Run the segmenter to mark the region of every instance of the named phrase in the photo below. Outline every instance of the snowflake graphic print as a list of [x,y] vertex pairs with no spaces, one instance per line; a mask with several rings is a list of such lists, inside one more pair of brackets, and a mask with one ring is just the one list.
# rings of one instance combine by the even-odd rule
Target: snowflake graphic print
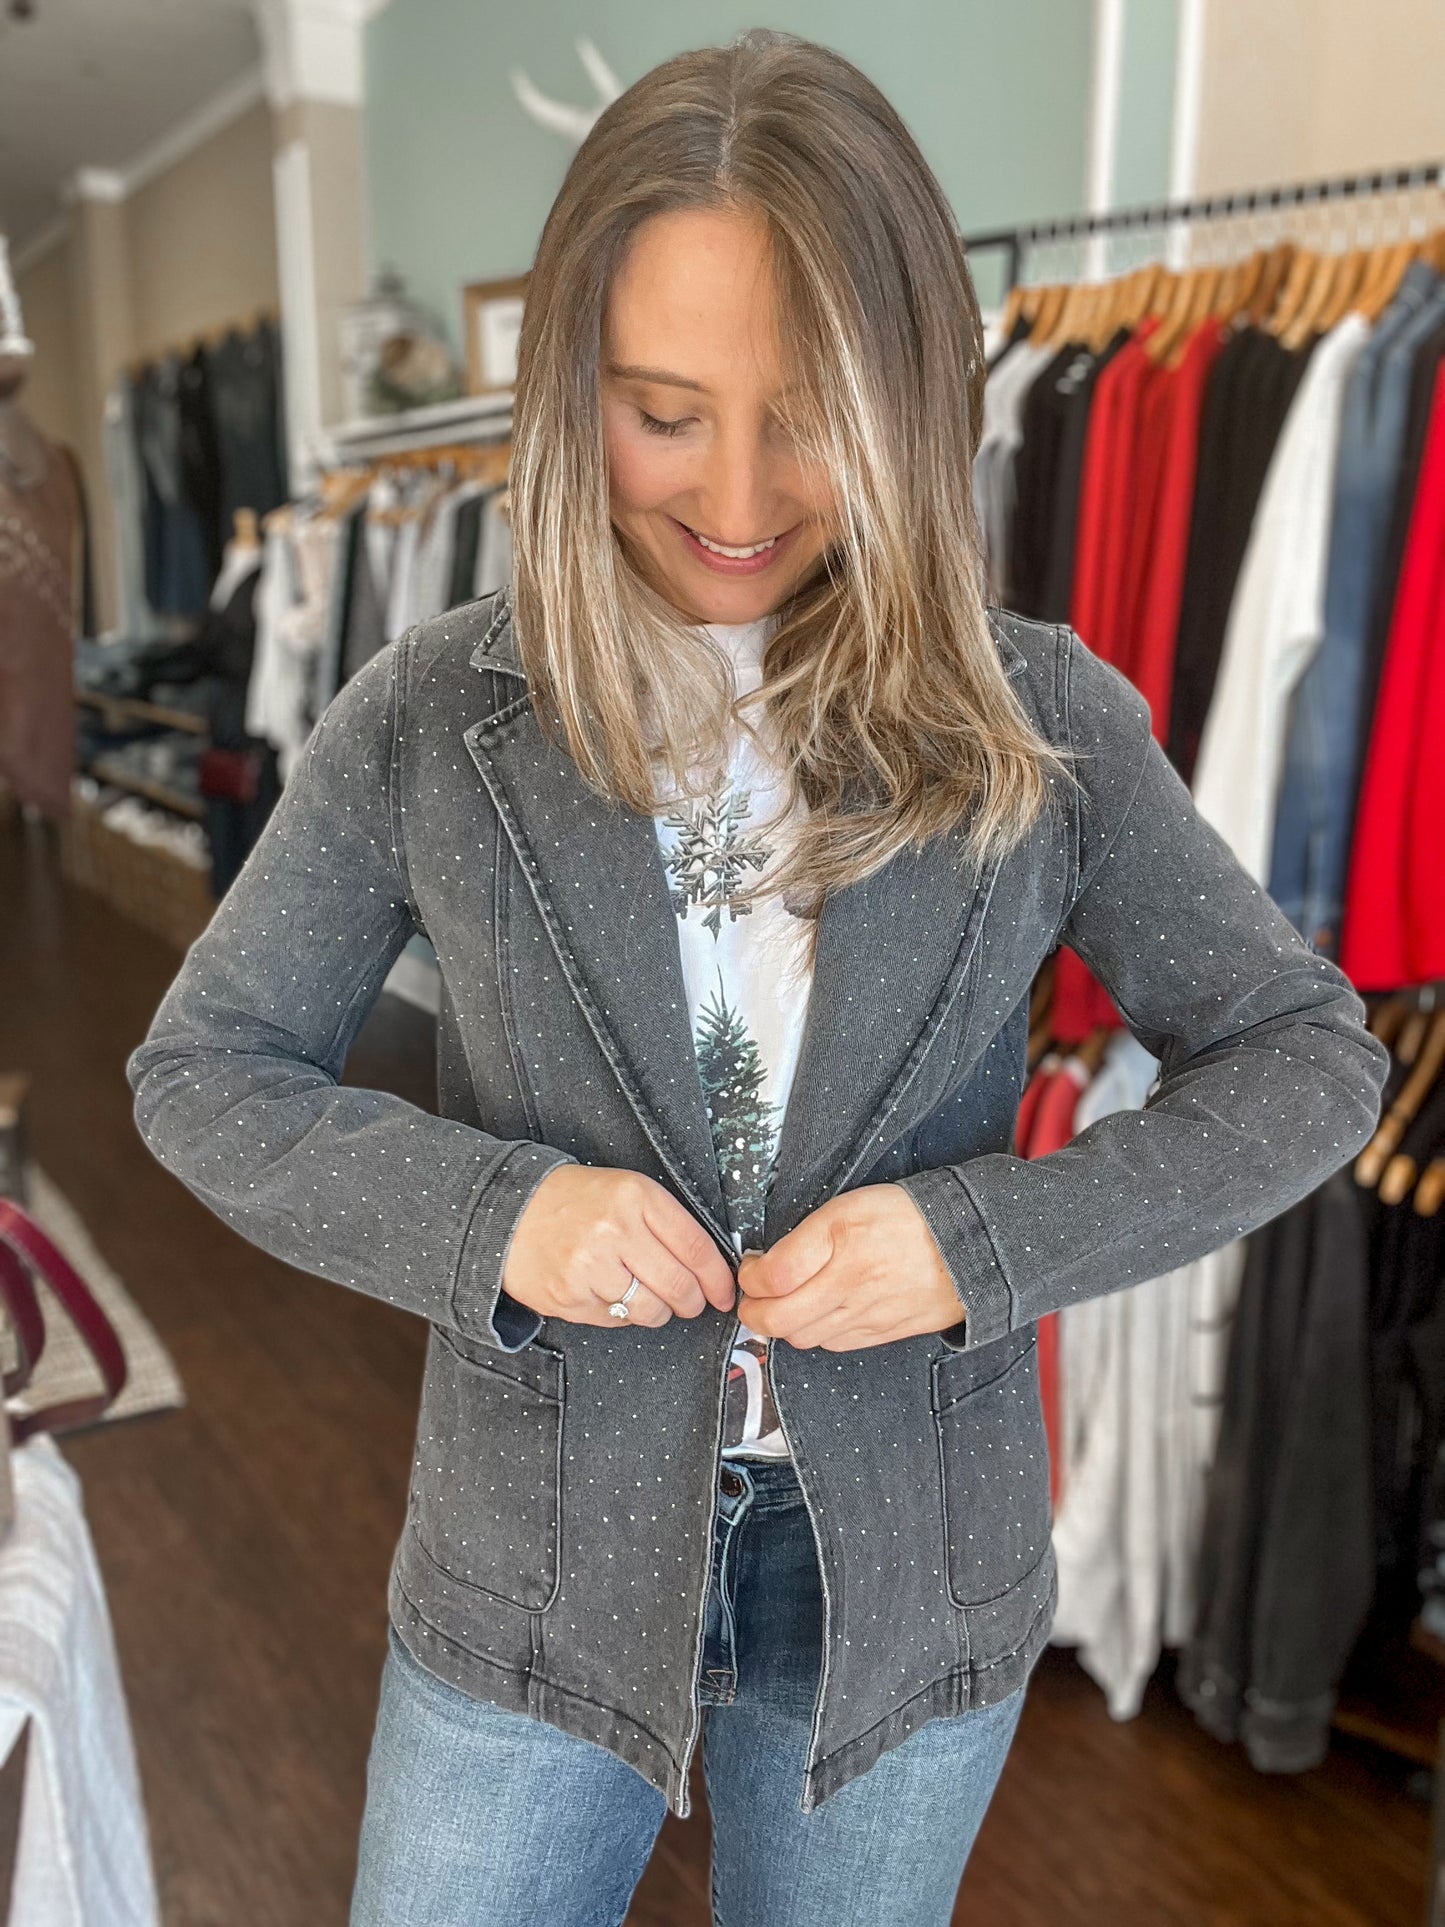
[[[745,731],[737,731],[726,776],[704,799],[682,799],[655,818],[678,927],[693,1037],[735,1249],[761,1248],[767,1186],[799,1047],[809,988],[802,948],[806,927],[774,896],[751,905],[740,898],[773,861],[777,846],[756,834],[782,803],[775,768]],[[731,1456],[788,1457],[767,1374],[767,1340],[740,1323],[730,1363],[724,1406],[723,1453]],[[741,695],[761,681],[761,655],[773,623],[767,619],[748,625],[711,625],[706,632],[732,656],[736,689]]]

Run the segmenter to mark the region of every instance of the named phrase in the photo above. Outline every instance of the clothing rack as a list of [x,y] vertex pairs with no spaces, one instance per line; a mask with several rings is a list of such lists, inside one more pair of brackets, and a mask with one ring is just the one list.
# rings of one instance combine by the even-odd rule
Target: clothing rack
[[1204,197],[1089,213],[1085,212],[1025,225],[990,230],[962,238],[966,253],[1006,250],[1009,287],[1020,281],[1023,251],[1028,245],[1130,230],[1227,218],[1297,206],[1311,206],[1351,197],[1369,197],[1438,185],[1445,181],[1444,160],[1364,173],[1269,186]]
[[[490,487],[507,483],[511,456],[511,440],[510,436],[477,442],[434,441],[362,456],[351,456],[320,471],[315,492],[323,514],[334,517],[347,515],[381,477],[412,471],[433,471],[451,480],[478,482]],[[269,532],[286,526],[294,505],[285,503],[262,518],[262,529]],[[382,522],[399,519],[386,510],[376,516]],[[509,503],[504,493],[500,505],[505,510]]]
[[126,372],[133,381],[139,381],[147,369],[169,358],[185,360],[200,349],[216,347],[231,334],[247,335],[266,325],[279,329],[281,317],[273,307],[259,307],[242,316],[209,326],[185,338],[136,357],[127,364]]

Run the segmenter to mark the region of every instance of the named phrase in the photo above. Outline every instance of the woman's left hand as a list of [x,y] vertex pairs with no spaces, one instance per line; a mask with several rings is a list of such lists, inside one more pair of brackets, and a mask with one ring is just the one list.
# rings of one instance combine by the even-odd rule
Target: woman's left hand
[[745,1252],[738,1271],[739,1296],[734,1308],[744,1325],[759,1335],[784,1339],[794,1346],[846,1351],[947,1329],[964,1317],[964,1309],[929,1226],[906,1189],[891,1183],[860,1186],[828,1200],[765,1252]]

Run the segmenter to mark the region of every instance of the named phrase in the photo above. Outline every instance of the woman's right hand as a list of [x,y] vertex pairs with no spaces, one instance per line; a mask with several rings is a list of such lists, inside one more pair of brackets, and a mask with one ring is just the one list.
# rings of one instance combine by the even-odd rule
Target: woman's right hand
[[591,1325],[617,1325],[606,1307],[625,1292],[633,1274],[641,1281],[628,1306],[630,1322],[661,1327],[676,1313],[691,1318],[710,1302],[720,1310],[731,1310],[737,1294],[733,1272],[712,1237],[661,1184],[633,1170],[568,1163],[556,1166],[537,1186],[514,1229],[501,1284],[509,1296],[544,1316]]

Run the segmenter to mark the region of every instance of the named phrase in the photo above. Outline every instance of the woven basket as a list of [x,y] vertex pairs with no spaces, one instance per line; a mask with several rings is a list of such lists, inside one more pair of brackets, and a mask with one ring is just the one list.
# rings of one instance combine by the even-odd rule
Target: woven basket
[[162,847],[141,844],[103,823],[98,806],[79,796],[72,796],[70,813],[61,826],[62,871],[70,881],[98,893],[123,915],[180,948],[187,948],[206,927],[215,908],[209,874]]

